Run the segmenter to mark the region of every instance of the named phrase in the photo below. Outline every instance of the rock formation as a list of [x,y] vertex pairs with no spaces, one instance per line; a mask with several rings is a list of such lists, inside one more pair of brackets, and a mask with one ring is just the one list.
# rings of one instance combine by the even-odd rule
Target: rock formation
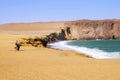
[[70,36],[71,34],[70,27],[66,27],[62,29],[60,29],[62,30],[58,33],[55,32],[50,34],[43,37],[27,38],[23,38],[22,41],[23,46],[24,45],[29,44],[36,47],[47,47],[48,42],[49,43],[52,43],[57,41],[61,41],[71,39]]
[[99,39],[120,39],[120,20],[78,20],[80,21],[75,21],[67,22],[66,21],[65,26],[69,26],[71,31],[72,37],[72,39],[83,40]]

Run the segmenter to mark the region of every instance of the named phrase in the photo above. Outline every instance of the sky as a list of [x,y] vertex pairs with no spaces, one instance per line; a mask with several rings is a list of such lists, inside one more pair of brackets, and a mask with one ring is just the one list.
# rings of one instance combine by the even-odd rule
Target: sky
[[120,0],[0,0],[0,24],[8,23],[25,22],[41,22],[58,21],[69,21],[73,20],[88,19],[92,20],[105,19],[120,19]]

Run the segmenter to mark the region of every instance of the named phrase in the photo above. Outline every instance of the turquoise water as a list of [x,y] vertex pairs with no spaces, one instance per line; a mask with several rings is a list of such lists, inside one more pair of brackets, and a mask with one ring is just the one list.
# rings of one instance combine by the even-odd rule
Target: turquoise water
[[97,59],[112,58],[120,58],[120,40],[85,40],[83,41],[63,41],[50,44],[52,48],[55,48],[63,50],[69,50],[77,52],[81,54],[81,53],[87,55],[91,56],[92,57]]
[[95,48],[101,50],[105,51],[106,52],[120,52],[120,40],[92,40],[86,41],[88,40],[84,41],[72,41],[67,43],[68,45],[81,47],[85,47],[93,49]]

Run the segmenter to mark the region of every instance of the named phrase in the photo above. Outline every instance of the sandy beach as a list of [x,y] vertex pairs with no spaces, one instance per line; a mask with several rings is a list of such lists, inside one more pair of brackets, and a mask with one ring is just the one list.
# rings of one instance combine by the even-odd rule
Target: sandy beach
[[120,9],[119,11],[120,4],[120,0],[0,0],[0,80],[120,80]]
[[[70,51],[63,51],[54,49],[46,48],[38,48],[30,46],[23,46],[20,51],[16,51],[14,50],[15,44],[15,42],[17,39],[24,38],[28,37],[32,35],[47,34],[52,31],[52,32],[57,31],[58,27],[57,28],[55,27],[48,28],[51,23],[47,24],[49,25],[44,24],[44,29],[43,31],[42,26],[38,25],[39,27],[36,26],[32,27],[28,30],[28,28],[20,27],[19,23],[18,25],[11,26],[13,25],[9,24],[9,27],[5,25],[1,25],[0,40],[0,80],[120,80],[120,68],[119,70],[120,64],[120,59],[97,59],[89,58],[83,55]],[[15,26],[17,26],[17,28],[11,28]],[[38,30],[37,33],[33,30]],[[25,29],[26,31],[27,32],[23,33]],[[17,31],[20,29],[22,31]],[[48,33],[43,33],[45,31]],[[59,26],[61,24],[60,22]],[[55,24],[54,24],[55,26],[57,25]],[[33,32],[28,32],[31,31]]]
[[14,46],[15,40],[22,37],[27,37],[23,35],[18,35],[4,34],[0,34],[0,80],[120,80],[120,68],[119,70],[120,64],[120,59],[95,59],[86,57],[82,55],[77,55],[79,54],[71,51],[62,51],[53,49],[45,48],[37,48],[29,46],[30,47],[21,47],[21,49],[20,51],[16,51],[14,50]]

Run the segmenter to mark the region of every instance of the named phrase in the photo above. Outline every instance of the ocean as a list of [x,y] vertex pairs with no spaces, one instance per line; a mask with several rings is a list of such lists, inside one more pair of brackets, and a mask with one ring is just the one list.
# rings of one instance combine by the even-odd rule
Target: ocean
[[63,50],[69,50],[84,54],[92,57],[97,59],[112,58],[120,58],[120,40],[82,40],[76,41],[78,40],[74,40],[72,41],[62,41],[50,44],[49,45],[53,48],[55,48]]

